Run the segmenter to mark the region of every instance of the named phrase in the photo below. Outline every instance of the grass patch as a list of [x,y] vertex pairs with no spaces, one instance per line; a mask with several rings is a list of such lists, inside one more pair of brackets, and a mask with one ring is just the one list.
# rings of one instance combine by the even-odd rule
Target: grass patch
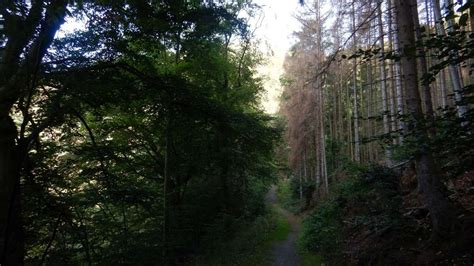
[[288,202],[291,202],[293,197],[292,198],[292,193],[290,185],[290,180],[288,179],[279,179],[277,186],[278,187],[277,192],[278,199],[280,203],[284,204]]
[[233,265],[269,265],[267,255],[267,238],[273,231],[275,227],[275,219],[272,211],[268,211],[263,215],[258,217],[252,222],[242,224],[236,232],[230,237],[226,236],[224,232],[216,231],[214,237],[210,237],[206,242],[206,249],[188,265],[204,266]]
[[294,193],[292,187],[291,180],[289,179],[279,179],[277,186],[278,187],[277,192],[278,199],[282,207],[287,210],[294,213],[297,212],[301,203],[299,199],[293,195]]
[[322,256],[315,254],[311,253],[308,251],[300,251],[299,253],[301,260],[301,266],[318,266],[323,265],[323,260]]
[[219,265],[251,265],[260,266],[272,264],[271,250],[274,242],[286,240],[291,230],[291,226],[284,217],[280,210],[271,206],[267,206],[267,211],[265,215],[257,218],[254,222],[241,226],[240,230],[236,233],[232,239],[219,240],[214,243],[209,243],[207,254],[199,257],[189,265],[204,265],[208,266]]
[[321,255],[308,250],[304,245],[304,243],[302,240],[302,234],[300,234],[298,241],[298,253],[301,259],[300,264],[302,266],[319,266],[324,265],[324,260],[322,256]]
[[288,221],[284,218],[280,211],[274,210],[274,212],[278,212],[279,213],[275,215],[276,217],[275,229],[271,232],[268,238],[268,241],[282,241],[286,240],[291,230],[291,226]]

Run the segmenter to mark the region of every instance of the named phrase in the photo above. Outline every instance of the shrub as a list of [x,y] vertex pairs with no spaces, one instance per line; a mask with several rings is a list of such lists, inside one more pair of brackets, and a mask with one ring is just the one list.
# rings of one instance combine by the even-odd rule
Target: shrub
[[394,173],[388,168],[374,165],[366,168],[362,167],[355,169],[355,174],[348,177],[335,186],[328,198],[321,202],[311,215],[306,218],[303,223],[302,245],[309,251],[319,253],[329,262],[336,262],[341,259],[345,245],[353,234],[362,231],[368,232],[375,235],[381,234],[389,228],[400,228],[401,217],[398,211],[401,205],[401,198],[399,194],[398,182]]

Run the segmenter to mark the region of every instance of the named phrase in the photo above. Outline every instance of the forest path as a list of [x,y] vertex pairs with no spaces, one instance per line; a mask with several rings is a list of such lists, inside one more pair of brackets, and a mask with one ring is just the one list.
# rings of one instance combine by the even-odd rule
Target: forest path
[[273,185],[266,196],[266,202],[274,207],[289,223],[291,228],[290,232],[285,240],[276,242],[273,244],[272,251],[272,265],[281,266],[295,266],[300,265],[300,257],[298,253],[297,246],[297,240],[299,235],[300,229],[300,225],[299,218],[288,211],[282,208],[278,201],[277,192],[277,187]]

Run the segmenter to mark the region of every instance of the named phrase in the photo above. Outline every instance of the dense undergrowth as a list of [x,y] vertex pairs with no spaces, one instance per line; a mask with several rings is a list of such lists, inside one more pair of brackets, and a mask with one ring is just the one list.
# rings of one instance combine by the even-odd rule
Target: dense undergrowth
[[[388,232],[401,231],[403,220],[398,212],[401,202],[396,176],[386,168],[376,166],[372,166],[365,169],[360,167],[356,169],[344,180],[336,185],[330,196],[320,203],[313,213],[305,220],[302,243],[308,250],[320,252],[326,260],[339,262],[343,260],[342,254],[346,248],[347,241],[353,236],[347,234],[353,231],[363,231],[365,237],[380,236]],[[371,255],[368,249],[366,256]]]
[[[474,112],[470,112],[462,119],[457,118],[454,109],[446,109],[442,115],[433,120],[432,137],[421,142],[411,134],[405,135],[405,143],[393,148],[394,169],[378,165],[360,165],[347,161],[340,163],[338,168],[331,169],[329,193],[326,195],[314,190],[314,181],[307,182],[294,178],[280,181],[280,193],[285,207],[304,216],[301,244],[303,251],[321,255],[329,264],[372,264],[381,265],[404,264],[432,264],[442,263],[468,265],[474,261],[473,215],[474,205],[474,197],[472,191],[474,184],[473,160],[474,148],[471,131],[466,125],[472,124]],[[447,196],[456,208],[455,225],[448,234],[440,238],[433,237],[430,213],[419,187],[413,158],[421,152],[427,150],[431,151],[445,188],[442,193]]]
[[262,215],[251,221],[236,221],[232,226],[232,235],[225,232],[223,227],[219,225],[212,226],[213,233],[209,234],[204,240],[207,244],[199,253],[200,255],[189,264],[194,265],[270,265],[272,262],[271,252],[272,244],[276,241],[281,241],[286,239],[290,231],[290,225],[282,216],[280,212],[275,207],[268,205]]
[[324,261],[337,265],[343,263],[385,265],[419,263],[470,263],[473,259],[470,249],[472,239],[460,236],[435,241],[430,238],[431,227],[429,223],[428,213],[424,207],[420,205],[416,190],[409,193],[404,193],[402,183],[399,176],[389,168],[375,165],[350,167],[335,173],[345,177],[333,187],[329,195],[318,203],[316,207],[304,220],[301,244],[303,249],[311,253],[323,255]]
[[289,211],[294,213],[298,213],[303,211],[308,208],[312,199],[313,193],[315,187],[314,182],[310,181],[311,180],[302,181],[301,188],[301,199],[300,196],[300,188],[299,183],[296,179],[292,178],[286,179],[279,179],[277,184],[278,188],[278,197],[281,204],[283,208]]

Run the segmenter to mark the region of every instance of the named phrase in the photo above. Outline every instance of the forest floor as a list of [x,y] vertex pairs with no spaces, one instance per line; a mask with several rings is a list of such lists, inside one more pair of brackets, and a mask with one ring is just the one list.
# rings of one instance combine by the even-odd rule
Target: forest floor
[[276,228],[272,234],[272,240],[270,254],[270,265],[277,265],[275,266],[286,265],[291,266],[300,265],[304,266],[309,265],[313,266],[322,265],[322,261],[321,257],[315,254],[312,254],[301,249],[298,244],[300,234],[302,215],[296,215],[284,208],[278,197],[281,193],[277,193],[278,189],[283,189],[279,183],[280,186],[273,185],[268,192],[265,201],[277,214]]
[[282,208],[278,201],[277,192],[277,186],[272,186],[268,193],[266,197],[266,202],[272,206],[279,214],[279,216],[286,220],[287,228],[289,224],[289,233],[285,230],[281,230],[286,232],[282,236],[286,235],[286,238],[283,240],[278,239],[273,243],[271,257],[272,255],[272,264],[279,266],[291,266],[300,265],[300,257],[298,251],[297,245],[297,241],[299,236],[300,228],[300,222],[299,217]]
[[273,185],[267,193],[264,200],[267,207],[267,211],[265,215],[258,217],[254,222],[244,225],[235,233],[233,238],[224,240],[219,240],[208,246],[209,249],[202,255],[191,260],[185,265],[194,266],[221,266],[225,265],[232,266],[264,266],[275,265],[294,266],[298,265],[307,266],[315,266],[322,265],[322,258],[317,254],[313,254],[301,248],[299,244],[301,223],[304,215],[295,214],[289,210],[292,207],[288,204],[289,182],[279,182],[278,185]]

